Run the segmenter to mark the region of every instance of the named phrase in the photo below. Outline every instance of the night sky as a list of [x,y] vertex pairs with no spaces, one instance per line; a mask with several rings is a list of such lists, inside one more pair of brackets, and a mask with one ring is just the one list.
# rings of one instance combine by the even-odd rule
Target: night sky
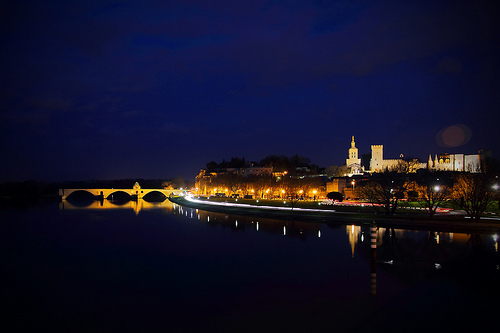
[[426,160],[429,154],[450,153],[475,154],[480,149],[491,149],[495,158],[499,157],[500,55],[500,13],[494,1],[179,1],[16,1],[3,1],[0,7],[1,42],[0,125],[1,152],[0,181],[37,180],[53,181],[134,178],[171,178],[181,175],[191,180],[207,162],[240,157],[257,161],[270,154],[307,156],[313,163],[324,166],[344,164],[353,134],[360,154],[369,153],[371,144],[383,144],[385,158],[397,158],[401,154]]

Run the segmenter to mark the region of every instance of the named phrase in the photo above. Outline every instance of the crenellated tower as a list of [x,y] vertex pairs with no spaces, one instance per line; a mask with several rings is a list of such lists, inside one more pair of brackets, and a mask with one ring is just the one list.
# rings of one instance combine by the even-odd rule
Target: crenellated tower
[[371,172],[377,172],[383,170],[384,165],[383,160],[383,145],[371,145],[371,153],[370,168]]

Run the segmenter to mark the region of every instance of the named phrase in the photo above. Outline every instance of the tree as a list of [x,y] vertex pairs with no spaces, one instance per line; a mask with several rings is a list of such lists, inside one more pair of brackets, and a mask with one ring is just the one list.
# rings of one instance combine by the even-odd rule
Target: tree
[[404,158],[406,159],[398,160],[398,161],[396,165],[391,168],[390,167],[390,171],[395,171],[401,173],[414,173],[418,170],[420,165],[420,161],[418,159],[410,158]]
[[173,179],[172,178],[173,187],[176,188],[184,188],[186,187],[186,183],[182,175],[178,175],[178,176]]
[[488,176],[482,173],[460,173],[455,176],[455,183],[453,187],[453,193],[452,197],[456,205],[458,206],[466,212],[468,216],[475,220],[479,220],[481,216],[493,202],[495,195],[492,185]]
[[212,171],[216,169],[218,165],[215,161],[212,161],[208,163],[207,164],[206,166],[208,171]]
[[226,174],[219,174],[217,178],[218,182],[218,186],[224,187],[228,188],[230,193],[228,194],[233,194],[237,192],[242,186],[244,184],[244,180],[242,176],[238,174],[232,173],[228,173]]
[[283,155],[269,155],[260,161],[260,165],[266,167],[273,167],[274,172],[275,171],[289,171],[289,161],[287,157]]
[[259,198],[263,198],[264,196],[265,191],[271,187],[273,183],[273,177],[270,175],[252,175],[254,176],[249,176],[247,179],[248,183],[252,186],[255,192],[255,195]]
[[443,202],[449,198],[452,190],[453,182],[447,174],[442,172],[430,172],[425,172],[417,177],[415,184],[415,188],[424,200],[421,202],[421,206],[426,209],[431,217],[434,215],[437,209]]
[[381,207],[386,215],[393,215],[397,209],[399,200],[403,198],[406,191],[410,183],[409,183],[407,175],[393,171],[386,170],[385,172],[381,173],[373,174],[371,178],[367,183],[360,191],[363,196],[367,198],[377,212],[380,212]]
[[331,165],[333,166],[329,166],[326,168],[326,172],[329,177],[341,177],[345,176],[348,172],[348,169],[346,165],[341,166]]
[[166,180],[168,181],[163,181],[161,185],[163,187],[161,188],[168,189],[174,189],[173,182],[170,180]]

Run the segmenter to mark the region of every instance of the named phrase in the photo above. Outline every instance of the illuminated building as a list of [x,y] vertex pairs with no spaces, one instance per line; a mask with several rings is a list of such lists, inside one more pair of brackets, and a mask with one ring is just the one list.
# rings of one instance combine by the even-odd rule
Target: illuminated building
[[[418,169],[426,169],[444,171],[452,171],[478,173],[481,172],[481,159],[480,154],[473,154],[469,155],[461,154],[439,154],[441,155],[435,155],[434,161],[429,154],[429,159],[427,163],[419,163],[415,164],[410,172],[414,172]],[[383,152],[383,145],[371,145],[371,151],[370,168],[369,172],[382,172],[393,168],[403,161],[403,155],[401,154],[399,159],[384,159]],[[349,150],[349,157],[346,161],[346,166],[351,169],[349,176],[357,174],[362,174],[364,170],[361,165],[361,161],[358,157],[358,149],[355,147],[354,136],[352,138],[351,147]]]
[[355,146],[354,136],[352,136],[351,147],[349,150],[349,156],[347,160],[346,158],[346,164],[350,173],[350,175],[357,174],[362,174],[364,170],[363,169],[361,165],[361,160],[358,156],[358,150]]

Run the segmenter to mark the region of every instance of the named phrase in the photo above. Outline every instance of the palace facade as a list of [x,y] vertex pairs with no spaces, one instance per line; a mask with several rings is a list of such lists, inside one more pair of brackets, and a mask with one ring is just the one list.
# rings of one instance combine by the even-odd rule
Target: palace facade
[[[452,171],[478,173],[481,172],[481,161],[480,154],[474,154],[470,155],[462,154],[436,154],[433,160],[430,154],[427,163],[419,163],[413,166],[412,173],[419,169],[426,169],[444,171]],[[349,175],[353,175],[362,174],[366,171],[371,173],[376,172],[382,172],[393,168],[403,161],[403,155],[401,155],[399,159],[384,159],[383,152],[383,145],[371,145],[371,155],[369,167],[368,171],[361,165],[361,161],[358,157],[358,150],[355,146],[354,136],[353,135],[346,162],[346,164],[349,170]]]

